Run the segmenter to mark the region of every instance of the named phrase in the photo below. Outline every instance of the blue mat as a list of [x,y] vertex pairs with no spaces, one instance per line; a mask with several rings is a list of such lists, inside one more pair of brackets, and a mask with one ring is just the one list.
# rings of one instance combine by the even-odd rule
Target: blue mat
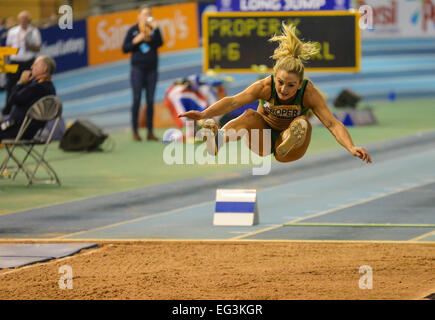
[[35,263],[68,256],[72,255],[84,249],[95,248],[99,246],[94,243],[77,243],[75,244],[0,244],[0,269],[11,268],[18,267]]

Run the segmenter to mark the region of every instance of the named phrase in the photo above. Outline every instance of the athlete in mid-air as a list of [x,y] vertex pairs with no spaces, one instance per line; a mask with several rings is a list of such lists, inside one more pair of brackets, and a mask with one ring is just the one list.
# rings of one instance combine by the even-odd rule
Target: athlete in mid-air
[[[216,138],[207,140],[209,153],[216,155],[223,143],[240,139],[239,130],[245,129],[248,133],[249,147],[261,156],[265,156],[272,153],[278,161],[283,162],[295,161],[304,155],[310,143],[312,128],[308,118],[307,113],[310,109],[328,129],[339,143],[353,155],[369,163],[373,162],[371,157],[365,149],[354,145],[349,133],[343,124],[335,118],[327,106],[324,99],[314,85],[308,80],[304,79],[304,62],[319,51],[313,43],[305,43],[298,39],[295,26],[283,24],[283,35],[273,36],[269,41],[278,41],[279,45],[272,57],[276,61],[273,70],[273,74],[263,79],[257,81],[238,94],[223,98],[201,112],[194,110],[183,113],[177,117],[186,117],[193,120],[208,119],[204,121],[203,128],[211,130]],[[213,117],[223,115],[259,99],[257,111],[250,109],[246,110],[243,114],[227,123],[222,129],[218,129]],[[270,150],[263,151],[263,129],[271,129],[271,146]],[[253,135],[253,129],[259,130],[259,134]],[[251,147],[257,143],[258,148]]]

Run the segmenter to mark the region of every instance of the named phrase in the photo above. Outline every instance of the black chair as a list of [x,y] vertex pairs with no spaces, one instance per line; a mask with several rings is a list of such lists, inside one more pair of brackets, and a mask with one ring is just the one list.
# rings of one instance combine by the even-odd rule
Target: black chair
[[[24,120],[15,139],[4,139],[0,142],[5,146],[7,153],[6,157],[0,166],[0,178],[10,178],[14,179],[20,171],[24,172],[28,181],[27,186],[36,183],[56,184],[61,185],[60,181],[55,171],[45,158],[45,155],[61,116],[62,112],[62,103],[60,99],[53,95],[49,95],[42,98],[33,104],[27,112]],[[29,125],[34,121],[42,121],[46,123],[54,119],[54,124],[49,131],[48,136],[41,135],[45,125],[30,139],[25,137],[28,133]],[[35,177],[37,170],[42,167],[48,173],[49,179],[38,179]],[[16,153],[17,147],[26,151],[24,157],[21,161]],[[35,159],[35,165],[32,169],[25,164],[29,157]],[[11,159],[15,164],[12,168],[7,166]]]

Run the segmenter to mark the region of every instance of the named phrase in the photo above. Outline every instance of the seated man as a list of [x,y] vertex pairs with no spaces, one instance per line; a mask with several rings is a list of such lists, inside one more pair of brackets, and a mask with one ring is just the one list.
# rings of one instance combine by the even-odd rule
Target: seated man
[[[11,108],[11,112],[0,124],[0,141],[4,139],[12,139],[16,137],[27,112],[32,105],[41,98],[48,95],[56,95],[56,90],[51,80],[51,76],[54,72],[56,67],[55,61],[50,57],[44,56],[39,56],[32,65],[30,70],[23,71],[19,81],[12,90],[7,103]],[[25,132],[24,139],[31,139],[36,134],[38,130],[44,127],[45,122],[41,121],[32,121],[30,125]]]

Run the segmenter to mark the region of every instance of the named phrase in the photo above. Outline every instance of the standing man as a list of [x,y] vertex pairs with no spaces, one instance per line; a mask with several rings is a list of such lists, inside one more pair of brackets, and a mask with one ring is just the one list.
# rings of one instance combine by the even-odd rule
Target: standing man
[[146,113],[148,134],[147,135],[147,140],[157,140],[153,133],[153,120],[154,96],[158,75],[158,57],[157,48],[163,45],[162,37],[157,22],[151,15],[151,8],[148,6],[142,6],[139,10],[138,19],[138,23],[129,29],[124,40],[122,49],[124,53],[132,52],[131,59],[131,84],[133,93],[132,118],[133,140],[140,141],[141,139],[138,133],[138,116],[140,108],[142,89],[145,88],[146,94],[146,102],[147,108]]
[[36,56],[40,50],[41,42],[41,35],[38,29],[30,24],[31,17],[28,11],[21,11],[18,15],[18,25],[10,29],[7,34],[6,42],[6,46],[9,47],[19,48],[18,54],[9,56],[8,61],[4,60],[9,64],[18,64],[18,69],[16,73],[7,73],[6,94],[6,104],[2,111],[3,116],[9,114],[11,110],[8,106],[7,102],[13,88],[20,78],[21,74],[24,70],[29,70],[35,60]]

